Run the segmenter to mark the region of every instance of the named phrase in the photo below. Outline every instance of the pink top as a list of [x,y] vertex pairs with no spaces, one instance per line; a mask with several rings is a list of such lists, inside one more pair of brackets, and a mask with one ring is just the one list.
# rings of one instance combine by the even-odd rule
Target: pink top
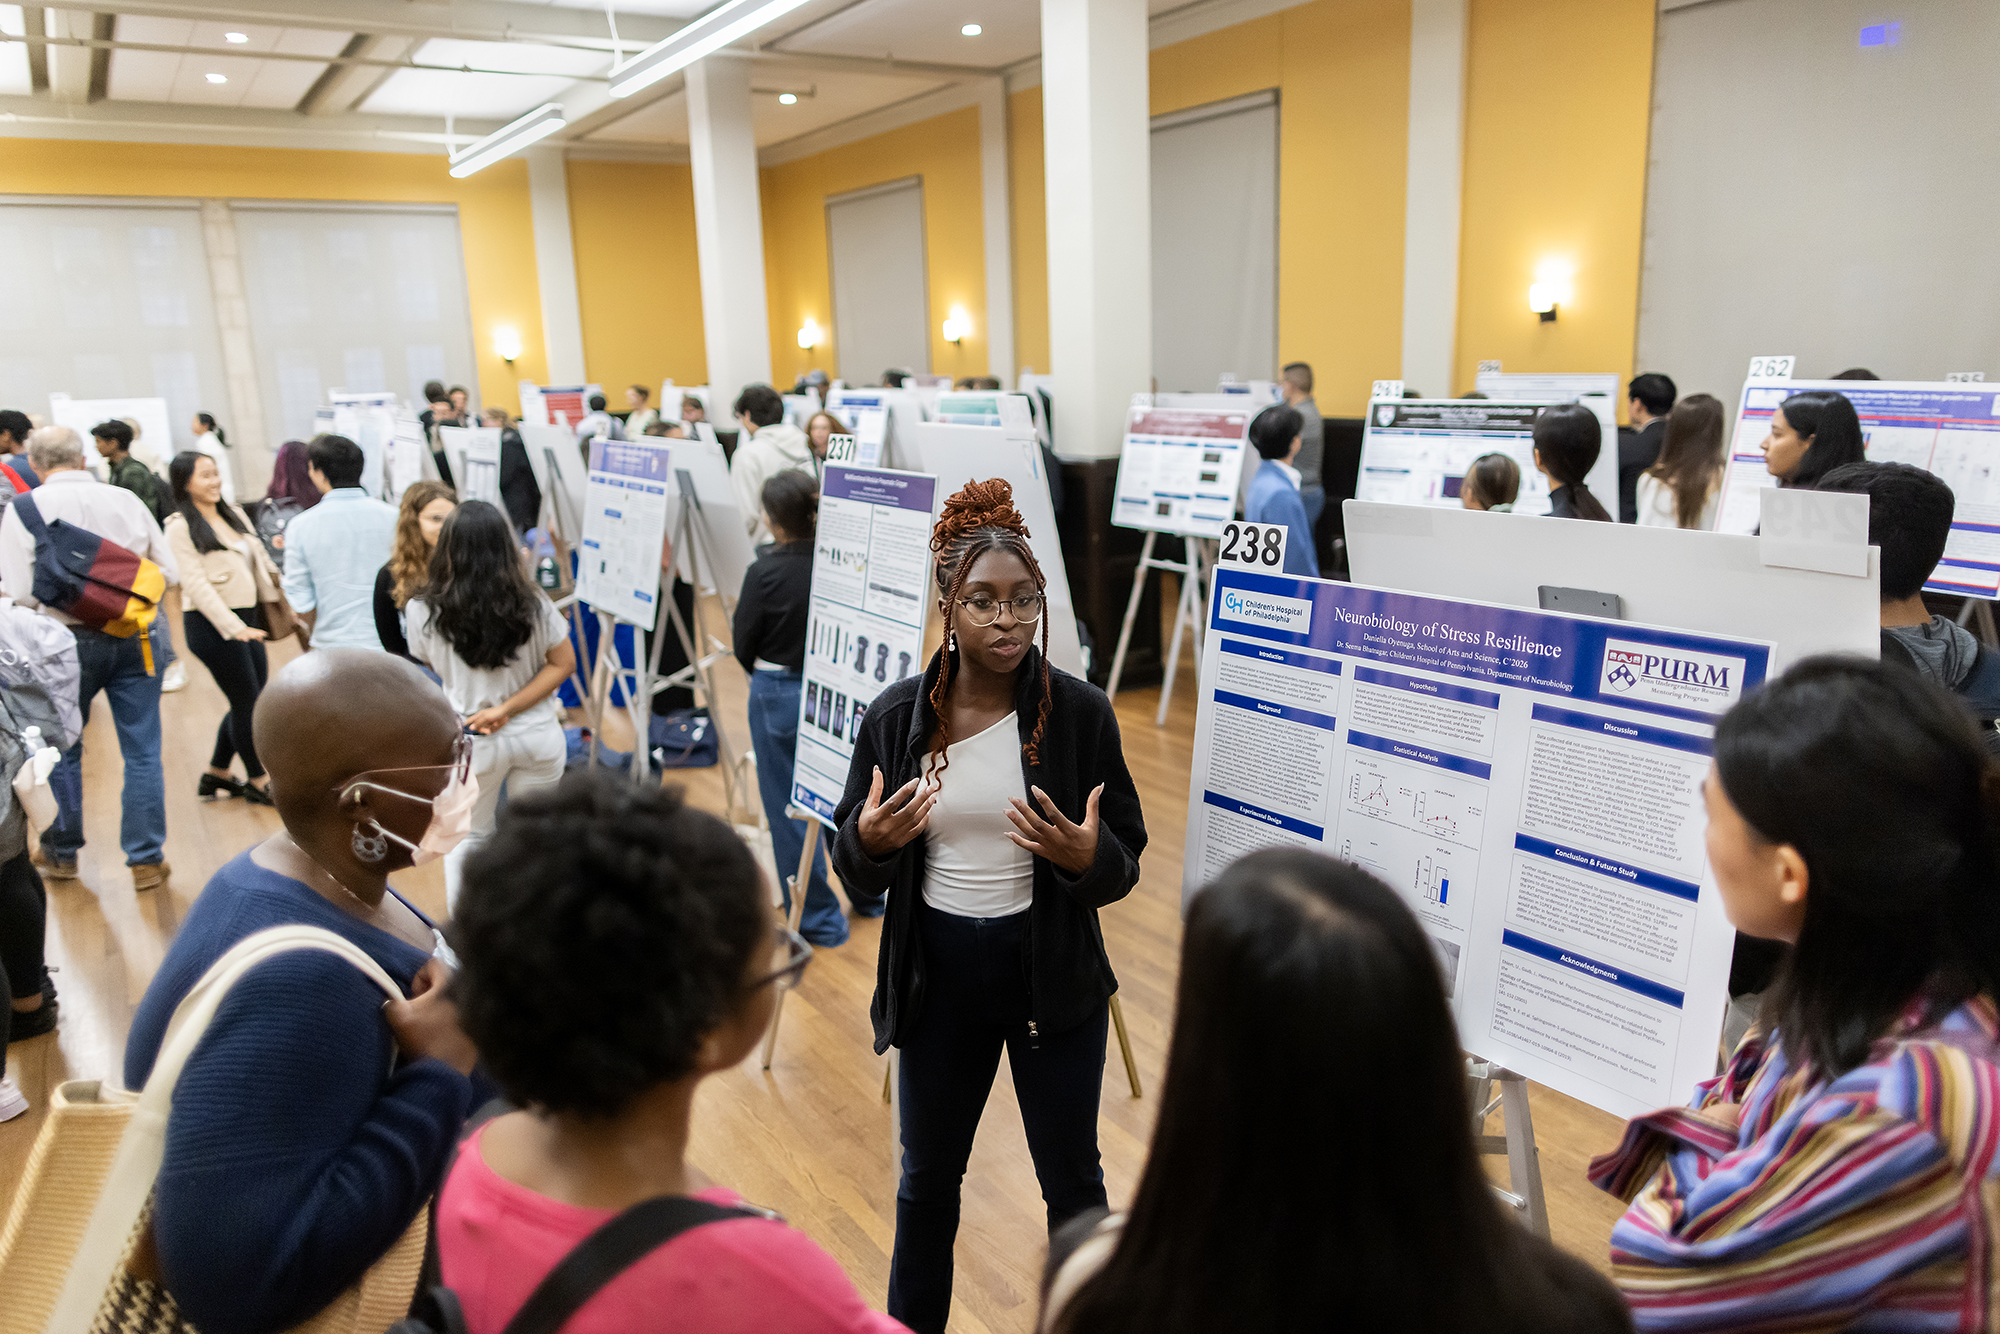
[[[868,1308],[837,1262],[803,1234],[776,1219],[752,1218],[701,1225],[670,1241],[613,1279],[564,1326],[564,1334],[648,1334],[681,1329],[716,1334],[890,1334],[905,1326]],[[567,1205],[503,1178],[485,1164],[480,1148],[483,1129],[464,1147],[440,1197],[437,1222],[441,1277],[459,1298],[471,1334],[499,1334],[557,1262],[616,1212]],[[743,1203],[732,1191],[712,1187],[695,1197],[725,1206]]]

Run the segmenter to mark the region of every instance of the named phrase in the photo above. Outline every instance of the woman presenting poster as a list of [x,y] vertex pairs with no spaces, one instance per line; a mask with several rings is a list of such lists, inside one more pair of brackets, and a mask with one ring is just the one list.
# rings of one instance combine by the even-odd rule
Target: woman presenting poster
[[1006,481],[972,482],[947,501],[930,543],[947,640],[923,674],[885,688],[865,713],[837,819],[833,864],[852,898],[889,898],[872,1011],[878,1051],[899,1047],[903,1158],[888,1311],[919,1334],[943,1330],[949,1313],[961,1180],[1002,1050],[1008,1057],[1051,1228],[1106,1202],[1096,1136],[1110,997],[1116,989],[1096,913],[1133,889],[1147,834],[1110,703],[1101,691],[1047,663],[1046,584]]

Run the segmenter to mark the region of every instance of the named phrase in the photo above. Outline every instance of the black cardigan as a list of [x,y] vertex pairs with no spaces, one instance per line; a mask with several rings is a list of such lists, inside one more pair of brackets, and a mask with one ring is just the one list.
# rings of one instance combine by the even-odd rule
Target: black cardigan
[[[1118,988],[1104,948],[1097,911],[1127,895],[1136,883],[1147,838],[1139,798],[1125,763],[1113,706],[1101,690],[1058,669],[1051,672],[1051,704],[1038,767],[1023,761],[1024,786],[1040,786],[1070,820],[1082,821],[1090,790],[1104,783],[1099,803],[1100,830],[1095,862],[1076,878],[1044,859],[1034,857],[1029,929],[1030,1040],[1066,1030],[1088,1019]],[[869,857],[860,843],[858,820],[877,764],[883,770],[885,798],[918,775],[937,718],[928,697],[941,669],[941,651],[923,674],[888,685],[867,711],[835,818],[839,828],[832,847],[832,863],[850,897],[866,904],[889,894],[871,1014],[878,1054],[900,1043],[922,1011],[926,978],[916,917],[925,876],[925,836],[879,862]],[[1040,654],[1031,647],[1016,672],[1015,704],[1023,746],[1033,733],[1040,692]]]
[[732,627],[734,652],[746,672],[752,671],[758,657],[797,672],[803,669],[808,631],[813,545],[809,540],[764,547],[746,572],[734,614]]

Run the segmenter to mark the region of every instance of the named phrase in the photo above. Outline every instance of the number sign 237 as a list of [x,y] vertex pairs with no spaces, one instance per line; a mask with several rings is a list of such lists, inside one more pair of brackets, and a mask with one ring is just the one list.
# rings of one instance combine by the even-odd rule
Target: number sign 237
[[1238,567],[1275,573],[1284,569],[1288,529],[1284,524],[1257,524],[1232,521],[1224,525],[1218,557],[1219,562]]

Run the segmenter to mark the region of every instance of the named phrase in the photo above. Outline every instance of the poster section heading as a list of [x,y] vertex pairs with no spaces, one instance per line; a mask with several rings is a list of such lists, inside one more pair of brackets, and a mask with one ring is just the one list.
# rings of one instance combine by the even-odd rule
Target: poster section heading
[[1466,1048],[1622,1116],[1682,1100],[1693,1082],[1712,1072],[1733,938],[1706,864],[1702,791],[1716,719],[1768,675],[1771,647],[1762,643],[1224,568],[1217,569],[1202,669],[1185,851],[1184,894],[1194,894],[1242,854],[1272,845],[1313,849],[1363,868],[1399,893],[1433,941]]
[[1777,483],[1766,467],[1764,448],[1776,409],[1790,395],[1813,390],[1839,392],[1849,399],[1860,418],[1868,461],[1905,463],[1930,471],[1951,486],[1955,499],[1953,522],[1943,557],[1926,586],[1927,591],[2000,599],[2000,390],[1979,385],[1918,382],[1796,381],[1784,383],[1745,383],[1732,435],[1729,465],[1717,531],[1747,535],[1759,528],[1762,490]]
[[1254,414],[1248,411],[1133,406],[1129,411],[1118,471],[1113,521],[1122,527],[1218,539],[1226,523],[1233,519],[1242,475],[1248,425]]
[[666,529],[672,454],[670,444],[664,441],[613,442],[597,436],[591,441],[577,591],[582,602],[625,623],[651,628],[657,621]]
[[808,630],[791,803],[831,827],[865,715],[883,688],[924,671],[922,655],[927,614],[935,595],[929,542],[937,498],[934,476],[829,463],[824,472],[813,560]]
[[1532,433],[1535,420],[1551,405],[1544,403],[1461,400],[1395,400],[1370,403],[1355,498],[1365,501],[1458,508],[1464,479],[1473,461],[1489,453],[1507,454],[1519,464],[1521,477],[1516,513],[1544,513],[1550,499],[1546,480],[1534,466]]

